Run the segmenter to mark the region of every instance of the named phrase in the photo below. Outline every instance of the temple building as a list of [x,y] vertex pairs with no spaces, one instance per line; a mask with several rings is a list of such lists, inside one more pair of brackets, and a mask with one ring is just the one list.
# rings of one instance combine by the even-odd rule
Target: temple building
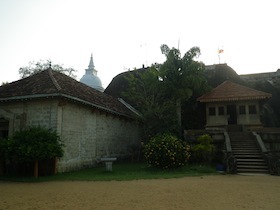
[[226,81],[221,84],[208,93],[205,94],[198,98],[197,100],[206,104],[206,128],[224,128],[229,125],[237,125],[244,126],[248,128],[253,127],[262,127],[262,124],[260,120],[261,105],[261,101],[271,98],[271,94],[256,90],[234,83],[230,81]]
[[100,79],[97,75],[97,70],[95,68],[92,55],[91,56],[90,61],[88,67],[88,69],[85,69],[85,73],[81,79],[80,78],[80,82],[85,84],[101,92],[105,91],[104,90],[104,87],[103,89],[102,84]]
[[[64,144],[64,156],[58,160],[56,168],[58,172],[62,172],[76,170],[83,168],[95,166],[99,162],[101,157],[113,156],[119,159],[130,158],[132,149],[140,145],[141,133],[141,128],[138,121],[139,117],[129,106],[122,101],[102,92],[96,90],[66,75],[53,70],[50,68],[23,79],[1,86],[0,87],[0,140],[13,136],[15,132],[24,130],[30,127],[39,126],[58,132],[57,133]],[[92,58],[88,69],[93,66]],[[0,159],[0,177],[1,175],[1,157]],[[8,172],[5,165],[4,171]]]

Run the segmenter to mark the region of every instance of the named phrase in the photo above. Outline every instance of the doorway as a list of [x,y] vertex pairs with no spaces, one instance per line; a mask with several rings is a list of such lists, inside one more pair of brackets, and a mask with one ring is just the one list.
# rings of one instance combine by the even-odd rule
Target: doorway
[[237,124],[237,116],[236,105],[227,105],[227,112],[228,120],[228,124],[234,125]]
[[9,135],[9,121],[2,118],[0,118],[0,139],[7,139]]

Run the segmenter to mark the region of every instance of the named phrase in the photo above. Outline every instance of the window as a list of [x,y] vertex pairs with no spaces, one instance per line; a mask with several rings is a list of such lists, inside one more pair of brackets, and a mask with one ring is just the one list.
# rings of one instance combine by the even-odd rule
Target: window
[[242,106],[239,106],[239,114],[241,115],[245,115],[246,113],[246,107],[244,105],[240,105]]
[[249,105],[249,114],[256,114],[256,106],[254,105]]
[[218,107],[218,114],[220,115],[224,115],[225,114],[224,109],[224,107],[222,106],[220,107]]
[[211,116],[215,116],[216,114],[216,112],[215,107],[209,107],[209,115]]

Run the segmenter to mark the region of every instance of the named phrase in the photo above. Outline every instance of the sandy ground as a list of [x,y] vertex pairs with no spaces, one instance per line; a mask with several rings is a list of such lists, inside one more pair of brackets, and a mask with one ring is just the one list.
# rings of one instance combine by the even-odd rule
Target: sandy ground
[[203,209],[259,209],[280,210],[280,177],[272,176],[252,176],[230,175],[219,175],[217,176],[189,177],[176,179],[150,180],[121,181],[99,182],[85,182],[75,181],[35,183],[20,183],[0,182],[0,209],[33,209],[31,210],[40,209],[109,209],[120,210],[131,209]]

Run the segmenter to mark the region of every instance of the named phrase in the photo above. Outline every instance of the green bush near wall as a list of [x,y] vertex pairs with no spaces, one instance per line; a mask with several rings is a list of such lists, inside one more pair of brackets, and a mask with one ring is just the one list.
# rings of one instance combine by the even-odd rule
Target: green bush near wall
[[176,168],[182,166],[186,164],[190,156],[189,150],[189,146],[187,144],[176,137],[172,135],[168,134],[164,134],[151,138],[149,142],[145,145],[144,150],[144,155],[147,162],[150,166],[166,169],[171,168]]
[[196,163],[205,164],[211,164],[211,163],[213,159],[215,150],[215,146],[213,144],[213,140],[210,135],[206,134],[205,134],[203,135],[202,135],[197,138],[198,144],[193,145],[191,149],[191,158],[192,162]]
[[63,144],[58,135],[56,131],[54,131],[41,127],[29,127],[31,128],[21,131],[17,131],[12,138],[8,139],[1,140],[0,145],[1,158],[5,160],[10,164],[7,166],[7,170],[14,171],[11,173],[16,173],[22,168],[28,169],[30,165],[34,163],[34,176],[38,176],[38,161],[44,161],[54,159],[63,156]]

